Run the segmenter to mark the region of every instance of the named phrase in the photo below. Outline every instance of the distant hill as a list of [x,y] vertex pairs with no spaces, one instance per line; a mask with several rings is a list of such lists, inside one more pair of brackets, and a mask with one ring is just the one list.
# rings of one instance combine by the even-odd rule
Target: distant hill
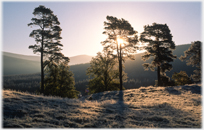
[[40,56],[30,56],[26,55],[18,54],[8,52],[4,52],[2,53],[4,57],[5,56],[15,58],[26,60],[35,61],[40,62]]
[[[145,71],[142,65],[144,63],[151,63],[152,61],[151,57],[149,60],[145,61],[144,62],[141,58],[144,53],[139,53],[141,54],[136,54],[135,58],[137,59],[135,60],[127,60],[125,63],[125,72],[128,73],[128,77],[131,78],[139,77],[146,78],[150,79],[150,77],[154,78],[155,81],[157,75],[155,70],[153,73],[151,70]],[[188,44],[184,45],[180,45],[175,47],[177,48],[173,51],[173,55],[176,55],[177,57],[177,59],[176,59],[172,62],[171,63],[173,67],[173,69],[169,72],[166,73],[167,75],[171,77],[174,72],[180,72],[181,70],[186,71],[188,75],[190,75],[192,74],[195,67],[187,66],[185,61],[183,62],[178,59],[181,55],[184,55],[184,51],[188,49],[189,48],[191,44]]]
[[[26,60],[40,62],[40,58],[39,54],[38,56],[30,56],[26,55],[18,54],[8,52],[4,52],[2,53],[4,57],[5,56],[15,58]],[[83,55],[79,55],[77,56],[69,57],[70,59],[69,65],[81,64],[88,63],[91,61],[92,57],[93,56]]]
[[[11,75],[26,74],[30,74],[40,72],[40,56],[30,56],[18,54],[6,52],[3,52],[3,75]],[[83,55],[78,55],[80,56],[69,57],[70,59],[69,65],[73,65],[80,64],[89,63],[91,61],[92,57],[93,56]]]
[[69,65],[74,65],[88,63],[91,61],[92,57],[93,56],[83,55],[79,55],[77,56],[69,57],[70,59]]
[[[7,52],[3,52],[3,75],[9,75],[28,74],[40,72],[40,56],[30,56],[18,54],[11,53]],[[142,64],[145,63],[145,62],[141,60],[141,56],[145,53],[135,54],[136,60],[133,61],[129,60],[126,61],[125,64],[126,69],[124,70],[128,73],[128,77],[134,78],[132,77],[136,75],[134,74],[139,74],[140,76],[144,76],[151,71],[144,71]],[[92,58],[92,56],[84,55],[78,55],[80,56],[69,57],[70,59],[69,65],[73,66],[74,65],[78,65],[70,68],[76,68],[80,67],[81,72],[83,71],[85,72],[87,67],[90,65],[85,64],[90,62]],[[186,70],[186,62],[182,62],[178,59],[177,59],[172,63],[174,68],[170,73],[166,73],[170,75],[174,72],[177,72],[181,70],[181,69],[185,69],[189,75],[191,73],[192,73],[190,68],[193,68],[189,66],[187,67],[188,69]],[[188,44],[184,45],[176,46],[176,50],[173,51],[173,54],[178,56],[179,57],[184,54],[184,51],[188,49],[190,46],[190,44]],[[151,62],[151,59],[146,62]],[[81,69],[84,68],[84,70]],[[77,68],[76,71],[78,71]],[[153,71],[152,74],[154,73]],[[84,67],[85,65],[85,69]]]
[[[7,56],[3,55],[3,73],[4,71],[3,84],[4,88],[9,89],[13,89],[17,90],[33,92],[39,88],[40,76],[40,63],[35,61],[26,60]],[[127,89],[138,88],[141,86],[146,86],[153,85],[155,84],[155,80],[157,80],[157,76],[156,71],[154,72],[150,71],[145,71],[142,65],[145,62],[141,60],[141,56],[145,53],[135,54],[136,60],[132,61],[128,59],[125,63],[125,71],[128,75],[128,80],[125,84],[124,82],[124,87]],[[87,69],[90,65],[90,63],[84,63],[86,64],[82,64],[72,65],[71,64],[70,69],[74,74],[75,82],[75,86],[78,91],[80,91],[82,95],[85,95],[85,89],[87,88],[89,78],[86,74]],[[176,48],[173,52],[174,55],[177,55],[177,59],[172,62],[173,68],[170,72],[167,72],[168,77],[172,77],[173,72],[179,72],[182,70],[187,72],[188,76],[192,75],[195,68],[196,67],[187,66],[185,61],[181,62],[178,58],[183,55],[185,50],[187,50],[190,46],[190,44],[186,44],[188,45],[184,45],[176,46]],[[147,61],[145,61],[150,63],[152,59],[150,59]],[[15,76],[4,76],[6,75],[17,75]],[[18,75],[20,74],[25,74],[23,75]]]
[[23,59],[14,57],[10,57],[10,56],[3,55],[3,75],[11,75],[28,74],[33,73],[40,72],[40,61],[36,61]]
[[[3,52],[3,75],[8,75],[29,74],[36,73],[40,72],[40,60],[38,60],[39,56],[28,56],[11,53],[5,52]],[[142,64],[146,62],[143,61],[142,62],[141,56],[145,54],[143,53],[135,54],[136,60],[128,60],[124,63],[125,67],[125,72],[129,74],[128,75],[129,79],[132,79],[139,78],[143,80],[147,80],[146,79],[154,81],[156,78],[156,71],[154,72],[150,71],[144,71]],[[73,71],[76,81],[81,80],[88,79],[88,77],[86,74],[86,70],[90,65],[89,63],[92,57],[91,56],[83,55],[78,55],[80,56],[70,57],[70,69],[72,71]],[[188,44],[184,45],[176,46],[176,48],[173,52],[174,55],[177,55],[177,59],[172,62],[173,68],[174,69],[166,74],[171,77],[171,76],[174,72],[178,72],[182,70],[187,72],[188,76],[192,74],[195,68],[190,66],[187,66],[185,61],[183,62],[182,62],[178,59],[181,55],[184,55],[184,51],[188,49],[189,48],[191,44]],[[149,63],[150,63],[152,59],[145,61]],[[78,64],[76,65],[71,65],[71,64]]]

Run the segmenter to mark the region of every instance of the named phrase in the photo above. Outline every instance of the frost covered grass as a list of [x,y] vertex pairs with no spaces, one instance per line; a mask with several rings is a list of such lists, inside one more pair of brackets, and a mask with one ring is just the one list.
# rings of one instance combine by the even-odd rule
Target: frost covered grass
[[73,99],[54,97],[45,97],[40,95],[36,95],[9,90],[3,90],[3,127],[6,128],[67,128],[76,128],[201,128],[201,97],[201,84],[191,84],[191,85],[168,87],[155,87],[151,86],[147,87],[141,87],[138,89],[133,89],[121,91],[115,91],[99,93],[86,96],[79,99]]

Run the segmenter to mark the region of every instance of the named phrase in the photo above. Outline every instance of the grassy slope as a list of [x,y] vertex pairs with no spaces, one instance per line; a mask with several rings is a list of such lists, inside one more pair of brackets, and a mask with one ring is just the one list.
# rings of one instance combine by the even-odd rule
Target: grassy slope
[[64,99],[56,97],[45,97],[38,95],[32,95],[30,94],[7,90],[3,90],[3,127],[9,128],[7,127],[16,128],[20,127],[31,128],[46,128],[50,127],[59,128],[69,127],[76,128],[92,128],[96,127],[101,128],[119,128],[123,127],[128,128],[201,128],[201,90],[201,85],[192,85],[169,87],[142,87],[138,89],[134,89],[121,91],[116,91],[99,93],[87,96],[80,99]]

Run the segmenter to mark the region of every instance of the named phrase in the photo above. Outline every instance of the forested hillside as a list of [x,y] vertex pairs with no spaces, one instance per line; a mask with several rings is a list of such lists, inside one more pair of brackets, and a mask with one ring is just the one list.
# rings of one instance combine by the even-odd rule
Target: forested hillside
[[[124,87],[127,89],[134,88],[138,88],[141,86],[145,86],[154,85],[157,78],[156,71],[155,72],[149,71],[151,70],[147,71],[144,70],[142,64],[145,62],[141,60],[141,56],[144,54],[142,53],[134,55],[136,56],[136,60],[130,61],[132,60],[127,60],[124,65],[125,65],[125,71],[128,75],[128,80],[125,84],[124,82]],[[40,77],[40,73],[38,74],[17,75],[9,76],[4,76],[4,80],[3,82],[4,88],[10,89],[21,90],[25,91],[28,86],[27,92],[28,91],[34,92],[33,91],[33,90],[37,90],[37,88],[39,88]],[[19,72],[20,70],[31,71],[32,69],[33,73],[39,72],[33,68],[29,70],[29,67],[34,66],[34,65],[39,67],[39,63],[38,63],[31,61],[20,59],[4,56],[4,61],[3,65],[4,73],[15,72]],[[85,90],[87,87],[88,81],[88,77],[86,74],[87,68],[91,65],[88,63],[84,64],[82,64],[74,65],[70,66],[70,70],[74,73],[75,82],[75,86],[77,90],[81,92],[83,96],[85,94]],[[167,72],[168,77],[172,77],[173,72],[180,72],[181,70],[186,71],[189,76],[193,73],[194,68],[190,66],[187,66],[186,63],[181,61],[177,58],[173,63],[172,61],[173,68],[174,69],[169,72]],[[186,50],[190,47],[190,43],[186,45],[176,46],[176,48],[173,52],[174,55],[177,55],[177,57],[180,57],[184,52]],[[13,65],[14,65],[18,68],[12,68]],[[147,62],[151,63],[151,58]],[[11,64],[7,64],[12,62],[16,64]],[[26,64],[27,68],[25,66]]]

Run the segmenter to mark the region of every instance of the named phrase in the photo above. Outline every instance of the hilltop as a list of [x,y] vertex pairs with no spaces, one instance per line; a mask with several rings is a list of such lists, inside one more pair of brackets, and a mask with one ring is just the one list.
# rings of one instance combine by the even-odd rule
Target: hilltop
[[201,88],[201,84],[193,84],[189,85],[168,87],[155,87],[151,86],[147,87],[141,87],[138,89],[133,89],[121,91],[110,91],[90,95],[77,99],[73,99],[54,97],[47,97],[26,93],[8,90],[3,90],[3,127],[6,128],[78,128],[201,128]]
[[[40,72],[40,56],[33,56],[18,54],[7,52],[2,52],[3,60],[3,75],[11,75],[28,74],[36,73]],[[92,57],[93,56],[83,55],[79,55],[77,56],[69,57],[70,59],[69,65],[71,66],[81,64],[89,63],[91,61]]]
[[[40,56],[30,56],[17,54],[5,52],[2,53],[3,57],[3,76],[10,75],[31,74],[40,72]],[[144,71],[142,64],[145,63],[141,58],[144,53],[137,53],[139,54],[135,54],[135,60],[128,60],[124,63],[125,67],[125,72],[128,73],[128,77],[131,79],[135,78],[135,75],[139,75],[139,77],[143,76],[146,80],[148,78],[144,76],[151,75],[156,75],[156,72],[146,71]],[[74,75],[76,75],[75,78],[78,78],[83,80],[88,78],[88,76],[86,76],[86,69],[90,66],[89,62],[91,61],[92,57],[93,56],[83,55],[77,55],[79,56],[69,57],[70,59],[69,66],[70,64],[70,70],[73,71]],[[173,69],[171,72],[167,72],[167,75],[170,76],[174,73],[173,72],[177,72],[181,70],[186,71],[188,75],[192,74],[194,68],[186,65],[186,62],[182,62],[178,59],[175,59],[173,63],[172,61]],[[173,52],[174,55],[177,55],[177,58],[178,58],[182,55],[184,55],[184,51],[188,49],[189,48],[191,44],[186,44],[184,45],[180,45],[176,46],[176,48]],[[150,59],[146,61],[146,62],[150,63],[152,59]],[[152,77],[150,77],[153,78],[152,82],[156,79]],[[80,68],[80,72],[78,71]]]

